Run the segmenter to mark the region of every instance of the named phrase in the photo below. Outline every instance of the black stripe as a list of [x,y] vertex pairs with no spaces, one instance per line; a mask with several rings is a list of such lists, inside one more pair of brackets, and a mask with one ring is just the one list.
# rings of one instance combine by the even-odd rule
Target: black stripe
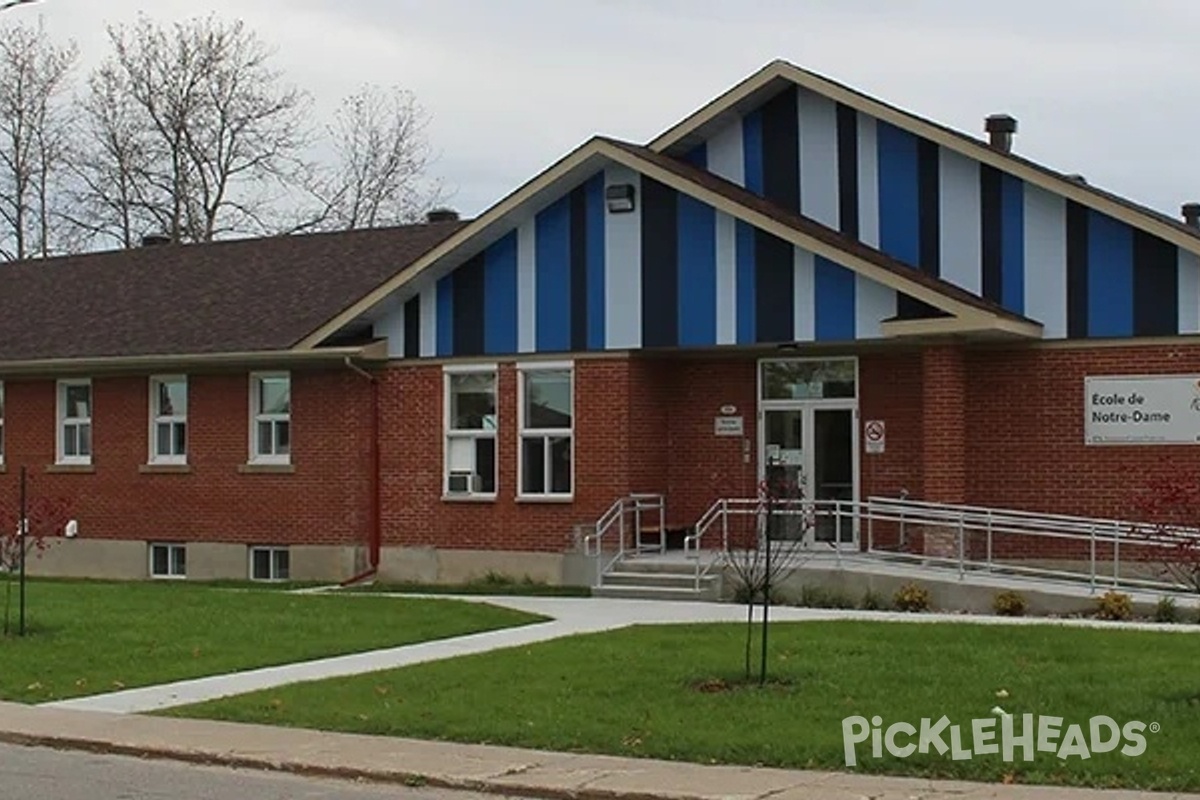
[[859,176],[858,161],[858,125],[857,110],[838,102],[836,107],[839,193],[839,226],[842,233],[857,240],[860,234],[858,180]]
[[991,166],[980,165],[982,276],[983,293],[985,298],[998,303],[1002,302],[1003,288],[1002,176],[999,170]]
[[939,148],[937,144],[921,137],[918,141],[919,241],[919,257],[921,270],[928,274],[936,276],[940,275],[940,221]]
[[756,341],[778,343],[794,341],[794,250],[791,244],[761,230],[755,230],[755,265]]
[[1073,201],[1067,201],[1067,288],[1068,292],[1067,305],[1067,328],[1068,338],[1087,338],[1089,329],[1088,308],[1088,266],[1089,212],[1087,208]]
[[420,310],[420,298],[418,294],[406,302],[403,307],[404,339],[403,354],[405,358],[415,358],[420,356],[420,331],[421,327]]
[[1140,230],[1135,230],[1133,245],[1133,288],[1134,336],[1153,336],[1174,335],[1178,333],[1178,248],[1162,239]]
[[453,339],[453,355],[458,356],[480,355],[484,352],[484,287],[484,255],[481,253],[457,268],[452,275],[453,313],[452,335]]
[[658,182],[644,177],[641,184],[642,218],[641,238],[642,250],[642,339],[644,347],[664,347],[677,345],[678,317],[677,293],[678,275],[677,196],[673,190]]
[[800,209],[799,184],[799,140],[798,95],[796,87],[790,87],[765,103],[762,108],[764,196],[786,209],[797,213]]
[[583,351],[587,349],[588,314],[587,291],[587,228],[586,221],[587,203],[586,186],[580,186],[570,193],[570,293],[571,349],[575,351]]

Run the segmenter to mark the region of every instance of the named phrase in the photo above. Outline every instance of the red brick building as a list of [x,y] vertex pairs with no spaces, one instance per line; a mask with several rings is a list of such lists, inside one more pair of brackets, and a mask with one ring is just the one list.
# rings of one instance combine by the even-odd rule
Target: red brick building
[[[0,275],[0,377],[3,381],[3,495],[13,496],[21,467],[35,496],[64,498],[79,534],[50,548],[38,569],[76,575],[348,579],[361,574],[449,581],[493,571],[548,580],[585,580],[577,533],[626,494],[661,494],[671,526],[689,528],[719,498],[754,497],[768,465],[790,476],[811,499],[848,501],[884,496],[1088,515],[1124,516],[1133,483],[1191,467],[1200,435],[1200,230],[1013,155],[1014,120],[990,117],[987,142],[959,134],[787,64],[775,62],[645,146],[594,138],[471,222],[442,222],[385,230],[144,249],[7,265]],[[810,534],[857,549],[863,533],[851,525]],[[866,422],[883,422],[884,442],[866,444]]]

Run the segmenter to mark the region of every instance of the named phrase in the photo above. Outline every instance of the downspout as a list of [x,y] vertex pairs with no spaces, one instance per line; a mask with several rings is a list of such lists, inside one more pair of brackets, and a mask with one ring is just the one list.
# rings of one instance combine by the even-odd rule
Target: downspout
[[366,570],[342,582],[340,586],[349,586],[372,579],[376,576],[380,562],[382,533],[381,492],[381,455],[380,434],[381,428],[379,395],[380,391],[380,383],[377,377],[352,362],[350,356],[344,356],[344,366],[367,380],[371,386],[371,450],[370,517],[368,547],[368,566]]

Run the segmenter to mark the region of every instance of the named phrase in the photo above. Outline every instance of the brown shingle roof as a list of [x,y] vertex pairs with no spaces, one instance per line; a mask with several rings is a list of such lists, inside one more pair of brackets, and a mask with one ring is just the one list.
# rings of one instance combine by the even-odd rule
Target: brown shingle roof
[[346,232],[241,240],[192,245],[172,245],[0,264],[0,361],[269,351],[288,349],[465,224],[459,221]]

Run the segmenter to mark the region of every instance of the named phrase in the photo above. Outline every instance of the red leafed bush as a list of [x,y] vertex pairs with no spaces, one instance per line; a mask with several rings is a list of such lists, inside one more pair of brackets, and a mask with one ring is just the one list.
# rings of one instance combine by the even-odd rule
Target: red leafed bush
[[[65,498],[29,497],[27,504],[28,526],[26,540],[26,556],[39,557],[50,545],[49,539],[61,534],[69,518],[70,504]],[[20,553],[20,541],[19,528],[20,506],[16,500],[0,497],[0,569],[15,571],[19,565]]]
[[1131,528],[1130,537],[1137,542],[1147,545],[1147,559],[1161,565],[1165,577],[1195,592],[1200,592],[1200,481],[1193,478],[1180,477],[1153,481],[1134,497],[1135,519],[1142,520]]

